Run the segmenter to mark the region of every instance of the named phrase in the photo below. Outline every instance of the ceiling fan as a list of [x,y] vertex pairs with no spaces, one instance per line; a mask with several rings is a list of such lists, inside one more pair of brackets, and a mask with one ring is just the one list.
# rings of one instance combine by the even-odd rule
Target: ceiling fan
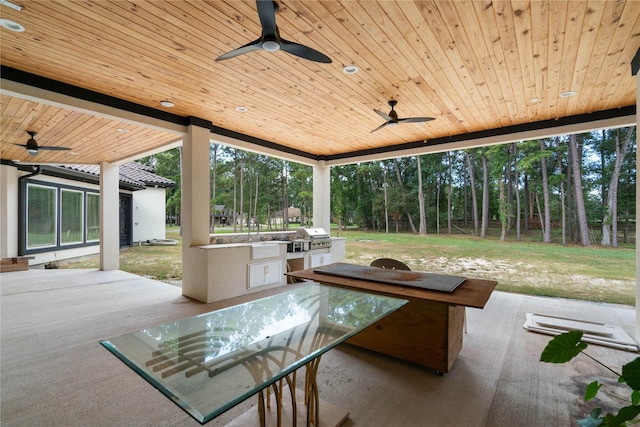
[[391,111],[387,114],[377,109],[374,109],[375,112],[382,117],[386,122],[370,132],[374,132],[386,126],[392,127],[402,123],[420,123],[428,121],[435,120],[435,118],[431,117],[420,117],[402,118],[398,118],[397,112],[394,109],[398,102],[394,100],[390,100],[387,104],[391,107]]
[[12,144],[15,145],[20,146],[25,148],[29,154],[33,155],[33,156],[37,155],[40,150],[49,150],[58,151],[71,150],[71,148],[56,146],[39,146],[35,139],[37,132],[33,131],[26,131],[30,136],[26,144]]
[[279,7],[275,1],[271,0],[256,0],[258,14],[262,28],[262,34],[259,38],[241,47],[219,56],[215,61],[219,61],[235,57],[235,56],[262,49],[271,52],[282,50],[288,53],[311,61],[323,63],[330,63],[333,61],[324,54],[309,47],[281,38],[276,24],[275,15],[278,11]]

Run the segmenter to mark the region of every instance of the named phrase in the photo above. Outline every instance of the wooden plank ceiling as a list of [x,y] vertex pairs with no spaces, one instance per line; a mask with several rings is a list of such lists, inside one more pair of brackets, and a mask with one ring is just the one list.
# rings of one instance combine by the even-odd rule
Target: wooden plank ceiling
[[[640,1],[365,1],[343,0],[312,1],[280,0],[276,21],[282,37],[321,51],[333,59],[331,64],[311,62],[285,53],[258,51],[215,63],[218,56],[258,38],[261,31],[255,1],[106,1],[52,1],[10,0],[23,10],[1,6],[1,17],[24,26],[23,33],[1,28],[1,65],[180,116],[206,119],[216,126],[317,156],[328,156],[608,110],[635,105],[636,84],[629,65],[640,45]],[[176,140],[176,134],[135,126],[24,99],[5,93],[2,97],[1,159],[35,160],[14,143],[26,144],[28,130],[38,131],[39,144],[69,147],[73,150],[40,152],[38,162],[93,163],[125,159]],[[388,100],[398,100],[397,114],[402,117],[429,116],[436,119],[422,124],[411,123],[370,132],[385,121],[373,109],[389,112]],[[357,74],[343,73],[344,66],[357,65]],[[160,106],[162,99],[175,103],[173,109]],[[570,90],[576,95],[561,97]]]

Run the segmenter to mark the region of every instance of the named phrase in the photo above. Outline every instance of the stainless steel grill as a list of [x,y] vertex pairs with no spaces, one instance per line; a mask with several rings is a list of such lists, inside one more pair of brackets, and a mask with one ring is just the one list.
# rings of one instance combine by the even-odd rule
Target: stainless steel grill
[[331,241],[329,233],[322,228],[304,228],[298,230],[296,234],[296,239],[292,243],[298,242],[299,241],[304,242],[302,251],[315,250],[313,249],[330,248],[331,246]]

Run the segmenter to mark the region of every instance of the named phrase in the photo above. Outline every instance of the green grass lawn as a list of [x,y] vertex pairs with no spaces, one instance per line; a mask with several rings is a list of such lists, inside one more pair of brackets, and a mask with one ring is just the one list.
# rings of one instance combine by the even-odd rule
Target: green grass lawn
[[[352,230],[342,230],[340,236],[346,238],[346,262],[367,265],[375,258],[389,257],[401,260],[415,270],[428,271],[470,277],[499,280],[498,290],[528,294],[598,301],[631,305],[635,304],[635,247],[630,246],[614,249],[597,246],[585,247],[574,245],[545,244],[534,241],[519,242],[511,241],[501,242],[495,239],[482,239],[468,235],[431,235],[422,236],[405,233],[383,233]],[[181,244],[174,246],[137,246],[121,251],[120,268],[125,271],[160,280],[180,280],[182,276]],[[76,263],[65,264],[63,268],[98,268],[98,258]],[[173,227],[167,229],[167,238],[180,241],[179,228]]]

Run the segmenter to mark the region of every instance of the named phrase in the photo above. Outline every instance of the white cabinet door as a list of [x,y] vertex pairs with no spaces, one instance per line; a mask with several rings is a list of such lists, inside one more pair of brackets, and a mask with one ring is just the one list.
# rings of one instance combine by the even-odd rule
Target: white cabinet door
[[332,263],[332,254],[330,253],[323,253],[319,254],[310,254],[309,256],[310,268],[313,268],[322,266],[327,265]]
[[283,274],[280,261],[270,261],[272,262],[253,263],[248,265],[248,284],[247,282],[248,289],[279,283],[283,280]]

